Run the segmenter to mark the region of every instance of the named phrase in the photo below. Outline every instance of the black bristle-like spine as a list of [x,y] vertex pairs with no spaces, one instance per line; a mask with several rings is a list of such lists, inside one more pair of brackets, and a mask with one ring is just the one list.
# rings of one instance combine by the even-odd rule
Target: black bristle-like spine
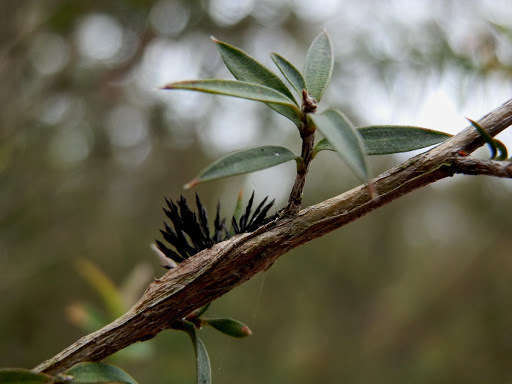
[[250,217],[252,206],[254,199],[254,191],[253,191],[250,198],[248,202],[244,213],[241,217],[239,221],[239,228],[240,232],[246,232],[245,229]]
[[177,263],[184,261],[184,258],[180,255],[171,249],[167,247],[161,242],[159,240],[155,240],[158,249],[163,252],[166,256]]
[[268,196],[266,196],[258,205],[254,211],[252,215],[252,217],[248,224],[249,228],[250,227],[254,224],[255,220],[255,219],[259,214],[261,210],[265,204],[268,199]]
[[197,211],[198,213],[199,222],[203,238],[208,248],[212,246],[213,242],[210,236],[210,233],[208,225],[207,212],[205,208],[203,206],[201,202],[197,193],[195,195]]
[[252,224],[251,223],[251,228],[248,228],[249,231],[252,231],[263,225],[267,223],[271,218],[267,218],[267,214],[268,212],[274,204],[276,200],[273,200],[263,207],[260,213],[251,220]]
[[274,203],[274,199],[267,204],[268,197],[264,198],[257,206],[255,210],[251,213],[254,201],[254,191],[245,208],[244,212],[238,220],[234,215],[231,220],[232,233],[229,232],[226,226],[226,219],[221,217],[221,208],[218,202],[212,232],[209,226],[207,212],[200,200],[199,195],[195,195],[196,213],[189,206],[186,199],[182,196],[175,202],[165,198],[166,207],[163,208],[165,214],[171,223],[172,227],[164,222],[164,228],[160,231],[165,241],[175,249],[170,248],[162,242],[156,240],[156,248],[174,262],[179,263],[199,252],[229,238],[232,234],[236,234],[253,231],[270,220],[266,215]]
[[214,224],[214,230],[213,243],[217,243],[221,241],[226,238],[227,238],[227,231],[225,225],[225,218],[221,219],[220,212],[220,202],[218,202],[217,206],[215,219]]

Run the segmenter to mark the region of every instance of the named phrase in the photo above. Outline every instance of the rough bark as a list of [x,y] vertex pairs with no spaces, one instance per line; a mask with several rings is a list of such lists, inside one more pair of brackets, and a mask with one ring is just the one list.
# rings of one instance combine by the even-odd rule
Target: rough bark
[[[295,247],[343,226],[409,192],[455,173],[482,174],[510,177],[509,162],[484,162],[462,157],[470,153],[483,144],[481,137],[473,127],[468,127],[457,135],[427,152],[417,156],[381,174],[372,181],[379,197],[371,199],[366,186],[360,186],[337,196],[302,210],[295,215],[281,217],[252,233],[240,235],[203,251],[184,262],[152,283],[137,304],[123,316],[101,329],[80,339],[55,356],[33,369],[38,372],[57,373],[79,362],[100,360],[133,343],[149,339],[170,326],[172,322],[185,316],[194,310],[219,297],[273,264],[277,258]],[[493,137],[512,124],[512,99],[478,121]]]

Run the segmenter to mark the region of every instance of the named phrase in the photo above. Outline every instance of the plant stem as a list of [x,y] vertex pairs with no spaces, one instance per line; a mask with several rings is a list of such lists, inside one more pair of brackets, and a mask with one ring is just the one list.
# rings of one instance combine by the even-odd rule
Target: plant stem
[[292,215],[298,212],[302,203],[302,195],[309,166],[313,158],[313,151],[315,139],[315,127],[312,126],[308,120],[308,113],[314,113],[317,107],[316,100],[310,97],[304,89],[302,95],[302,110],[303,114],[302,121],[302,125],[300,129],[300,133],[302,141],[302,145],[300,162],[297,163],[297,172],[295,181],[290,194],[288,204],[284,212],[285,215]]

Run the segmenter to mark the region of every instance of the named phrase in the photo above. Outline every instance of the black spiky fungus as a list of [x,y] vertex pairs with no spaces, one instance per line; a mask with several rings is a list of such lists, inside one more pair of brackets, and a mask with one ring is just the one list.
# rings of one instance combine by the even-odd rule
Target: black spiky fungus
[[208,215],[197,194],[195,196],[196,211],[190,208],[186,199],[182,196],[175,202],[169,199],[165,199],[166,205],[163,209],[170,223],[164,222],[164,228],[160,230],[165,242],[156,240],[156,247],[169,261],[162,263],[165,268],[169,269],[197,253],[212,246],[216,243],[226,240],[236,234],[251,232],[272,220],[274,216],[266,216],[276,200],[269,201],[268,195],[252,210],[254,199],[253,191],[242,215],[238,218],[232,215],[230,230],[226,225],[226,218],[221,218],[221,212],[220,203],[217,204],[216,214],[211,231],[208,221]]

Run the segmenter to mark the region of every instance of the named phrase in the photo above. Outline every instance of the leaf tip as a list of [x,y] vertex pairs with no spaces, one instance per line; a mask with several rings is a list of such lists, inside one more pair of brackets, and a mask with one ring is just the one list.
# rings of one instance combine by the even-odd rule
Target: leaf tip
[[219,40],[215,37],[216,36],[211,35],[210,34],[210,38],[214,43],[218,43],[221,41]]
[[243,336],[251,336],[252,334],[252,332],[250,328],[246,325],[244,325],[241,329],[241,333],[245,335]]
[[183,187],[186,190],[190,189],[194,187],[200,183],[200,180],[198,178],[194,178],[194,179],[185,184]]
[[472,125],[479,125],[477,122],[468,117],[465,117],[467,121],[468,120]]

